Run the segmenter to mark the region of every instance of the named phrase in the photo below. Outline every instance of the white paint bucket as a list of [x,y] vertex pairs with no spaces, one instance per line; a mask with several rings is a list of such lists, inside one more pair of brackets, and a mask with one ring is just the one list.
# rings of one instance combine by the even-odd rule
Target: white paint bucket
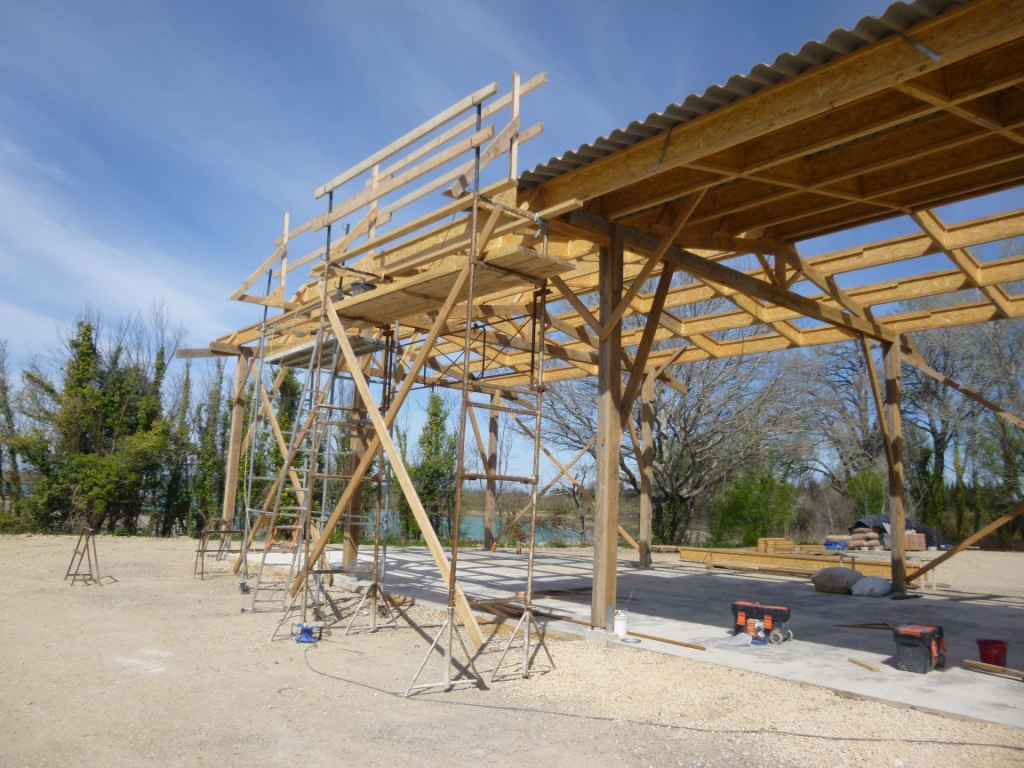
[[627,629],[628,615],[626,611],[616,610],[614,616],[614,633],[621,639],[627,637],[628,633]]

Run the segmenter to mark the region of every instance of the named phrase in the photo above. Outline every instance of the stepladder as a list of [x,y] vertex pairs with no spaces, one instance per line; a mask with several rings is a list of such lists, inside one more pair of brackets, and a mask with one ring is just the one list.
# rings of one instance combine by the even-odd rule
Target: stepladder
[[79,581],[88,585],[101,585],[101,580],[95,538],[95,531],[91,528],[83,525],[78,528],[79,533],[75,548],[64,579],[66,582],[70,577],[72,586]]

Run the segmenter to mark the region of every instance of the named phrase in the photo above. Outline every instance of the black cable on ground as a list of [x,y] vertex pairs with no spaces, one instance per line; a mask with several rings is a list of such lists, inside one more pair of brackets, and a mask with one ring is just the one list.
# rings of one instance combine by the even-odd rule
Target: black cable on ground
[[313,673],[335,680],[403,700],[432,704],[554,716],[584,720],[619,723],[629,725],[644,726],[672,730],[721,735],[769,735],[842,742],[894,743],[924,745],[989,747],[1024,753],[1024,746],[1016,746],[990,743],[939,741],[934,740],[875,737],[838,737],[786,731],[757,729],[716,729],[636,720],[606,716],[576,713],[527,707],[518,707],[443,699],[427,698],[422,694],[415,697],[407,697],[398,692],[390,691],[365,683],[324,672],[313,667],[308,658],[308,652],[318,646],[310,645],[305,649],[304,658],[307,666]]

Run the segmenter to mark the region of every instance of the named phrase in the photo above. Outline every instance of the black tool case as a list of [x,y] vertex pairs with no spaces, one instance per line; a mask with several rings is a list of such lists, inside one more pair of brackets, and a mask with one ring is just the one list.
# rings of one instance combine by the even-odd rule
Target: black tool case
[[937,625],[908,624],[895,627],[893,631],[897,647],[896,660],[896,667],[900,670],[924,674],[935,668],[945,666],[945,647],[942,627]]

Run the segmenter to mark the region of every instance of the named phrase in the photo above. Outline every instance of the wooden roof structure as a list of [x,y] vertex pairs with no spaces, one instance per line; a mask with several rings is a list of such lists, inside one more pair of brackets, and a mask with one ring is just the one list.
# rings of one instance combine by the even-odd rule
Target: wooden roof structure
[[[667,262],[696,281],[669,287],[656,341],[679,340],[687,350],[655,352],[650,363],[689,361],[840,341],[863,334],[889,340],[893,334],[1020,316],[1024,301],[1011,285],[1024,277],[1024,257],[979,262],[969,248],[1024,234],[1024,218],[1019,211],[1002,212],[971,222],[943,222],[933,208],[1018,185],[1024,177],[1024,51],[1018,3],[975,0],[952,10],[586,164],[518,189],[518,203],[549,221],[549,256],[567,260],[572,268],[562,272],[548,345],[555,378],[596,374],[592,335],[601,333],[572,299],[595,291],[597,253],[613,224],[623,228],[627,239],[623,278],[632,285],[628,303],[613,316],[646,315],[654,297],[641,289]],[[409,299],[436,269],[455,269],[457,250],[468,246],[465,224],[422,229],[396,247],[365,254],[398,239],[391,234],[342,249],[331,261],[363,270],[388,285],[388,295],[406,298],[385,304],[385,295],[349,299],[355,318],[369,323],[400,320],[414,333],[431,304]],[[910,216],[921,233],[805,259],[799,252],[799,241],[898,216]],[[500,322],[523,313],[516,286],[477,295],[495,329],[514,335],[514,321]],[[875,315],[873,308],[919,298],[960,294],[964,300],[932,310]],[[495,250],[519,245],[533,222],[502,214],[491,241]],[[671,311],[724,295],[737,306],[733,311],[683,320]],[[503,367],[507,383],[515,383],[525,355],[498,346],[490,356]],[[855,285],[858,271],[900,263],[906,265],[898,279]],[[916,275],[913,260],[932,254],[946,254],[950,268]],[[761,268],[741,272],[728,262],[743,254],[757,257]],[[253,329],[220,339],[229,343],[252,343],[257,335]],[[757,339],[729,332],[761,325]],[[640,343],[639,328],[623,337],[626,348]],[[460,206],[458,200],[437,213],[448,217]],[[306,228],[321,229],[326,215]],[[507,182],[490,191],[499,198]]]
[[[542,74],[501,96],[489,85],[316,191],[330,199],[328,212],[291,230],[286,222],[275,251],[231,297],[281,310],[267,321],[233,332],[211,344],[210,351],[297,362],[313,328],[322,321],[325,295],[352,339],[398,323],[400,341],[410,349],[429,344],[419,382],[455,386],[468,377],[477,391],[507,392],[529,385],[536,352],[523,336],[530,295],[538,287],[548,288],[545,381],[596,375],[600,390],[593,625],[604,626],[606,608],[614,603],[617,456],[628,417],[648,378],[672,382],[670,365],[854,340],[883,344],[889,388],[898,387],[898,360],[927,368],[903,334],[1023,316],[1024,297],[1014,285],[1024,279],[1024,255],[980,259],[971,248],[1024,235],[1024,210],[997,211],[971,221],[942,221],[936,208],[1021,185],[1024,180],[1024,4],[1016,0],[919,0],[909,6],[897,3],[881,18],[829,37],[846,43],[837,51],[817,43],[730,83],[728,100],[688,111],[680,104],[518,177],[517,146],[539,134],[543,126],[521,127],[518,100],[545,82]],[[916,233],[809,257],[800,252],[802,241],[897,217],[910,217]],[[900,473],[898,396],[888,393],[887,431],[891,473]],[[479,267],[469,307],[451,294],[473,253]],[[289,259],[295,240],[327,229],[328,245]],[[508,168],[486,180],[467,153],[478,153],[493,172],[498,157],[509,158]],[[452,200],[412,219],[419,202],[444,189]],[[279,284],[262,297],[246,293],[269,268]],[[357,178],[365,185],[337,204],[333,193]],[[311,264],[307,278],[288,291],[287,276]],[[905,301],[941,297],[919,309],[906,310]],[[891,474],[890,492],[902,496],[902,478]],[[876,267],[889,267],[894,276],[878,281]],[[724,311],[711,298],[730,302]]]

